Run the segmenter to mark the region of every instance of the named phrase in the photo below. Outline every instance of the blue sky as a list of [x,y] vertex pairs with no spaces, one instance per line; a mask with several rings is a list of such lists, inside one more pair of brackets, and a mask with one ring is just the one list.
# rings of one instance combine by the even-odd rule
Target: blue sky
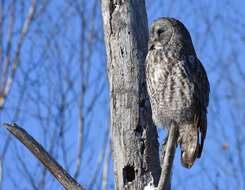
[[[75,166],[74,162],[77,151],[78,119],[79,111],[78,106],[82,77],[88,79],[88,86],[84,99],[85,126],[84,131],[84,152],[82,157],[81,174],[78,179],[81,184],[90,189],[100,189],[103,164],[107,162],[105,158],[109,153],[109,142],[106,137],[109,125],[109,111],[108,88],[106,72],[106,60],[103,42],[102,20],[100,13],[100,4],[94,8],[98,11],[93,15],[93,6],[96,1],[85,3],[84,14],[87,21],[85,27],[81,27],[81,21],[77,12],[72,8],[67,8],[64,4],[69,5],[69,1],[56,1],[49,3],[45,13],[33,23],[21,53],[21,67],[18,71],[16,81],[7,102],[6,107],[0,114],[0,122],[15,121],[19,123],[54,155],[62,165],[69,168],[69,172],[73,174]],[[161,16],[167,16],[174,17],[182,21],[190,31],[197,54],[207,70],[211,86],[210,102],[208,120],[209,125],[204,152],[201,159],[197,161],[191,170],[184,169],[180,164],[180,154],[177,150],[174,166],[173,177],[173,189],[180,189],[210,189],[245,189],[245,180],[241,173],[242,164],[239,158],[239,151],[245,163],[245,130],[243,125],[245,121],[245,103],[244,99],[245,89],[243,74],[245,70],[244,63],[245,58],[244,51],[245,35],[243,31],[245,23],[242,19],[245,15],[242,0],[230,1],[210,1],[206,0],[198,1],[159,1],[153,2],[148,0],[146,5],[149,25],[155,19]],[[42,167],[24,147],[14,139],[12,139],[4,163],[4,176],[2,185],[0,189],[33,189],[28,180],[22,163],[18,162],[20,155],[37,184],[40,183],[41,176],[44,172]],[[92,54],[89,58],[89,45],[87,40],[81,52],[79,37],[81,31],[85,31],[85,37],[93,27],[95,28]],[[52,180],[51,174],[45,178],[46,185],[44,189],[62,189],[58,183]],[[79,64],[82,53],[90,61],[84,61],[84,73],[90,73],[87,78],[81,75]],[[60,136],[60,127],[64,123],[65,146],[59,139],[55,144],[52,140]],[[113,180],[112,163],[110,160],[108,189],[113,189]],[[94,95],[98,97],[93,109],[89,113],[88,108]],[[1,129],[0,133],[3,143],[9,137],[7,132]],[[67,106],[65,112],[61,113],[59,109],[62,102],[65,102]],[[95,174],[99,176],[93,185],[92,180]],[[74,82],[73,88],[69,89],[69,80]],[[67,159],[65,159],[62,147],[66,149]],[[1,153],[5,144],[1,143],[0,147]],[[224,144],[228,144],[228,149],[222,149]],[[17,106],[20,114],[15,115]],[[62,94],[68,91],[64,100]],[[103,147],[107,147],[104,155],[103,151]],[[94,23],[90,22],[94,15]],[[95,170],[97,166],[101,166],[99,170]],[[41,123],[39,118],[43,118]]]

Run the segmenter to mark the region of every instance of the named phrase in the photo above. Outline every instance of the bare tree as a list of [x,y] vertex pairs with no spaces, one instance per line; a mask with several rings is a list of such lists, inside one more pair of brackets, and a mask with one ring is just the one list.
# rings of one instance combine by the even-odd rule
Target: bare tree
[[114,163],[114,172],[116,189],[142,189],[151,183],[158,184],[160,174],[160,170],[157,135],[156,129],[152,122],[151,114],[145,82],[144,69],[144,62],[147,51],[148,28],[147,23],[147,19],[144,1],[116,1],[102,0],[102,10],[104,25],[106,49],[107,49],[108,69],[110,88],[110,100],[112,148]]

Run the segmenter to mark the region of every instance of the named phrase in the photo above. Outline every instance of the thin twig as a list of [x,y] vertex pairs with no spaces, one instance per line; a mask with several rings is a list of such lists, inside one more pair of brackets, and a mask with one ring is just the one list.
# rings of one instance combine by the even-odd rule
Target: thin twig
[[[21,166],[18,170],[23,178],[27,178],[26,179],[32,188],[34,190],[38,190],[37,184],[35,182],[34,176],[35,177],[32,173],[33,168],[28,167],[28,162],[25,162],[23,159],[22,154],[17,151],[16,151],[16,155],[17,159]],[[17,148],[15,149],[17,150]]]
[[178,135],[178,129],[176,124],[174,123],[176,122],[172,122],[170,127],[167,141],[165,151],[163,151],[164,155],[162,167],[162,170],[158,186],[158,190],[170,190],[171,188],[171,175],[173,162],[175,154],[176,147]]
[[2,164],[3,161],[0,157],[0,190],[1,188],[3,176],[3,162]]
[[84,28],[86,28],[85,15],[84,11],[84,3],[82,2],[81,6],[76,0],[75,2],[76,6],[76,10],[78,10],[80,21],[81,19],[81,29],[79,37],[80,41],[80,55],[79,59],[80,63],[80,73],[81,79],[80,77],[81,85],[82,85],[81,88],[79,100],[79,123],[78,142],[77,155],[76,162],[76,166],[74,176],[74,178],[78,178],[80,171],[82,157],[84,145],[84,126],[85,120],[83,108],[84,108],[84,98],[86,94],[87,90],[87,87],[85,83],[85,57],[84,48],[86,39],[85,38],[85,32]]
[[[19,63],[19,59],[21,50],[27,33],[33,20],[33,16],[35,12],[36,4],[36,0],[32,0],[32,2],[29,8],[28,13],[24,22],[18,39],[17,42],[16,49],[13,58],[12,68],[11,69],[10,75],[8,78],[7,75],[9,70],[10,65],[8,60],[10,59],[10,57],[8,58],[8,55],[7,55],[5,63],[6,76],[4,76],[3,83],[3,91],[1,95],[0,93],[0,109],[4,108],[3,107],[8,94],[9,94],[11,88],[15,77],[17,67]],[[12,38],[10,34],[10,37],[8,41],[8,45],[10,43]],[[11,46],[8,48],[10,48],[9,51],[11,50]],[[13,19],[10,20],[12,20],[14,19],[14,15],[13,14]],[[15,21],[10,21],[13,22]]]
[[85,189],[79,185],[64,169],[58,164],[56,160],[52,158],[49,154],[36,140],[23,129],[17,125],[15,124],[4,124],[3,127],[7,129],[22,143],[40,160],[43,164],[53,175],[60,183],[63,187],[69,190],[83,190]]

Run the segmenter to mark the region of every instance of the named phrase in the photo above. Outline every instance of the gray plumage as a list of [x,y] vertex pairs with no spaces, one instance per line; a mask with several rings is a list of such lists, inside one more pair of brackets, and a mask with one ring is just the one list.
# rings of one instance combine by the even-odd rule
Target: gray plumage
[[196,158],[200,158],[205,138],[207,127],[207,109],[209,98],[209,82],[205,71],[195,52],[190,35],[185,26],[178,20],[171,18],[161,18],[153,22],[150,31],[150,36],[148,46],[148,54],[146,60],[146,73],[147,87],[150,99],[152,110],[152,115],[154,123],[159,127],[168,127],[171,121],[175,121],[178,125],[179,133],[178,143],[180,144],[181,152],[181,159],[183,166],[190,168],[193,164]]

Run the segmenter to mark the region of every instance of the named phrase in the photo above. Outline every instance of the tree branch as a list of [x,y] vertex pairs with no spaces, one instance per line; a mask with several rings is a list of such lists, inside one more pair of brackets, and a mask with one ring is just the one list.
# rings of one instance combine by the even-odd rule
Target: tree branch
[[176,123],[173,121],[172,120],[169,130],[169,132],[166,145],[165,146],[165,151],[163,151],[163,160],[161,176],[159,182],[158,186],[158,190],[170,190],[171,188],[171,179],[172,167],[175,154],[176,147],[178,136],[178,129]]
[[50,156],[48,152],[30,135],[22,128],[20,127],[16,124],[4,124],[3,127],[7,129],[12,134],[23,144],[39,159],[42,163],[53,175],[60,183],[63,187],[69,190],[84,190],[84,188],[82,187],[69,175],[55,159]]

